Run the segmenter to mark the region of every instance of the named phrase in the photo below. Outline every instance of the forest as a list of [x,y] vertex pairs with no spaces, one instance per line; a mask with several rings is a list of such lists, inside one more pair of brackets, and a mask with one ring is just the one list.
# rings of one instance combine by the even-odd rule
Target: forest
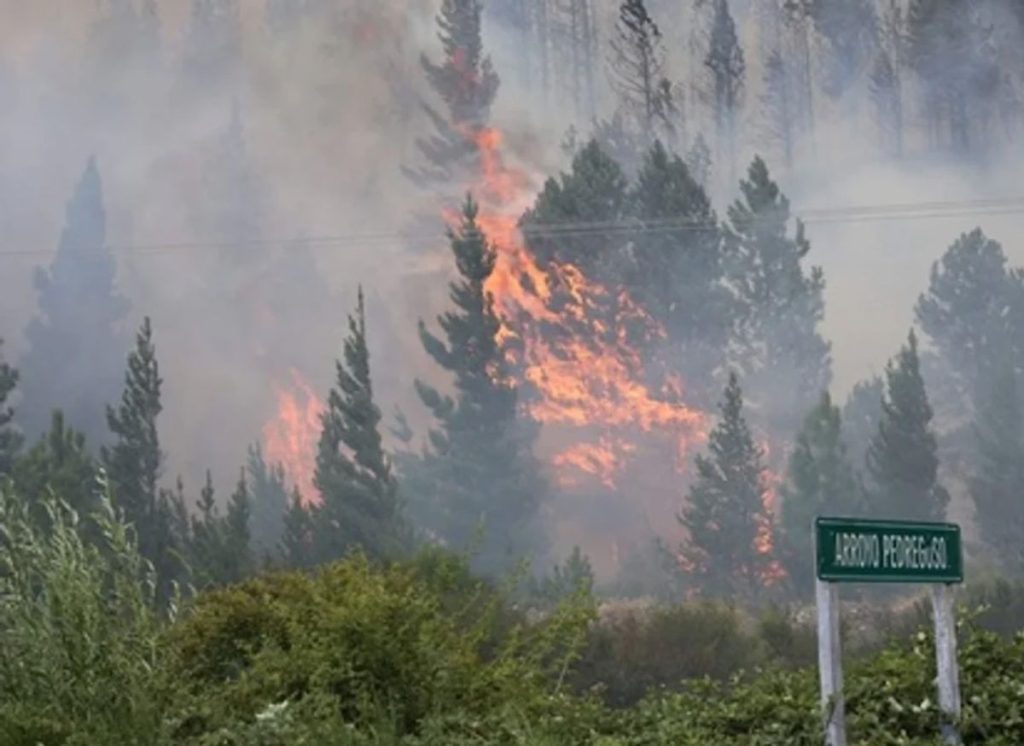
[[[0,54],[0,220],[7,230],[0,249],[0,744],[100,744],[795,744],[820,742],[812,520],[824,515],[956,522],[964,528],[967,582],[958,591],[963,743],[1024,743],[1024,247],[1015,246],[1024,199],[1015,192],[1024,112],[1024,5],[1016,0],[399,0],[105,0],[56,15],[0,2],[8,43]],[[937,744],[934,643],[920,587],[844,588],[847,707],[852,743]]]

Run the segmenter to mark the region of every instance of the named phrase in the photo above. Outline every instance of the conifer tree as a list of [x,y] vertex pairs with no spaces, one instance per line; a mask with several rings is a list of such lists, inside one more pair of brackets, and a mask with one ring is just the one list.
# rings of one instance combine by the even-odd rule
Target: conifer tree
[[484,571],[502,571],[537,549],[543,540],[537,520],[538,511],[545,498],[546,485],[531,449],[535,430],[517,417],[518,388],[510,375],[507,343],[499,337],[500,324],[491,294],[484,287],[495,268],[496,254],[477,224],[477,205],[467,197],[460,226],[448,232],[460,279],[450,284],[450,297],[455,308],[437,319],[445,338],[434,336],[421,321],[420,336],[427,353],[453,377],[454,396],[447,396],[417,380],[418,395],[440,425],[430,433],[430,446],[424,456],[416,487],[410,487],[409,494],[421,498],[422,523],[454,548],[469,548],[482,530],[477,566]]
[[91,516],[99,507],[96,463],[86,447],[86,440],[83,434],[68,427],[60,410],[54,410],[50,429],[26,452],[16,460],[13,469],[14,482],[18,485],[19,494],[31,501],[38,502],[50,491],[57,495],[82,517]]
[[862,473],[865,467],[867,454],[870,443],[878,429],[882,411],[882,403],[885,392],[885,384],[881,377],[875,376],[868,379],[857,382],[850,392],[844,405],[842,413],[843,433],[851,463],[857,473]]
[[236,487],[229,501],[224,523],[225,575],[225,582],[231,583],[243,580],[252,572],[254,565],[252,555],[250,522],[251,516],[251,499],[244,467],[240,472]]
[[906,344],[886,367],[886,393],[882,403],[882,414],[877,431],[868,449],[867,466],[870,483],[867,506],[873,515],[900,519],[939,520],[944,519],[949,496],[938,480],[939,459],[936,438],[931,428],[932,412],[921,373],[915,334],[911,331]]
[[173,583],[185,572],[180,562],[182,546],[181,537],[175,534],[174,511],[168,496],[157,488],[165,457],[160,448],[157,420],[162,410],[161,395],[162,382],[153,339],[150,319],[146,317],[137,335],[135,349],[129,354],[124,387],[119,406],[107,406],[107,423],[113,438],[112,446],[101,448],[101,460],[107,472],[115,506],[122,511],[126,521],[135,527],[140,553],[152,563],[157,574],[158,598],[168,600]]
[[318,559],[336,559],[352,548],[360,547],[371,557],[382,558],[394,556],[402,550],[402,530],[396,483],[390,460],[384,452],[380,430],[381,412],[374,400],[367,342],[364,297],[360,286],[355,314],[348,318],[349,334],[344,343],[343,359],[336,362],[336,382],[329,394],[326,412],[322,416],[322,429],[318,449],[315,482],[323,501],[316,512],[314,528],[315,552]]
[[695,459],[696,477],[690,489],[687,503],[680,513],[679,520],[688,533],[688,542],[681,550],[681,555],[707,592],[728,597],[758,595],[762,576],[772,559],[757,547],[759,537],[770,519],[765,506],[768,488],[765,478],[761,449],[757,447],[743,413],[743,396],[737,375],[731,372],[720,407],[720,419],[709,435],[709,456],[699,455]]
[[1016,374],[1011,365],[1004,365],[990,388],[982,398],[974,429],[977,453],[974,473],[969,483],[970,493],[976,507],[975,519],[982,539],[988,544],[997,563],[1005,570],[1018,575],[1024,570],[1024,550],[1020,538],[1024,533],[1024,494],[1020,491],[1024,481],[1024,424]]
[[725,164],[732,174],[735,170],[736,129],[740,96],[743,85],[746,66],[733,19],[728,4],[728,0],[713,0],[713,13],[708,52],[704,62],[711,74],[715,122],[720,144],[718,161]]
[[826,60],[825,92],[835,99],[845,93],[855,81],[858,74],[863,71],[878,45],[878,17],[872,0],[814,0],[809,6],[811,19],[821,36],[827,40],[829,48]]
[[14,411],[9,400],[18,383],[18,371],[4,361],[2,355],[2,339],[0,339],[0,476],[9,474],[13,466],[15,457],[21,445],[21,437],[20,433],[13,424]]
[[671,83],[665,76],[666,63],[661,31],[651,17],[643,0],[622,0],[619,9],[615,35],[610,43],[612,53],[610,61],[613,85],[620,97],[619,105],[623,111],[637,118],[645,147],[649,147],[657,136],[671,136],[674,132],[673,116],[675,112]]
[[127,346],[117,327],[128,310],[128,304],[116,289],[115,262],[106,244],[106,222],[101,182],[95,160],[91,158],[67,208],[65,224],[55,258],[48,270],[38,270],[35,278],[39,311],[26,330],[28,349],[21,361],[22,398],[19,410],[19,422],[28,436],[37,438],[50,422],[51,410],[60,408],[68,421],[94,441],[103,442],[106,432],[104,402],[114,401],[119,394],[120,364]]
[[[703,188],[691,175],[687,165],[677,156],[670,156],[660,142],[656,142],[647,155],[634,187],[629,194],[630,213],[641,229],[631,240],[630,260],[623,278],[632,298],[643,306],[667,331],[671,344],[668,353],[673,368],[689,382],[711,381],[715,370],[720,368],[730,333],[731,302],[723,284],[724,268],[721,259],[721,236],[717,217]],[[665,228],[664,221],[677,221],[681,226],[674,230]],[[717,394],[707,391],[709,406]]]
[[969,233],[961,235],[932,267],[929,288],[919,299],[915,308],[917,320],[952,375],[955,399],[962,405],[959,412],[970,411],[976,398],[988,389],[1005,355],[1010,354],[1012,363],[1020,365],[1024,350],[1015,350],[1014,295],[1022,292],[1024,285],[1006,269],[1007,259],[1000,244],[986,237],[979,227]]
[[443,53],[442,59],[438,64],[423,56],[421,62],[429,84],[435,95],[446,105],[444,114],[432,106],[424,103],[424,109],[435,130],[431,137],[418,140],[417,145],[424,163],[417,168],[405,170],[407,175],[420,186],[458,183],[466,168],[474,167],[478,148],[475,136],[489,122],[490,110],[499,87],[499,78],[483,48],[481,29],[481,0],[443,0],[437,21]]
[[827,390],[830,379],[830,347],[817,330],[824,316],[824,275],[818,266],[805,272],[803,262],[811,247],[798,220],[794,236],[787,231],[790,217],[789,202],[772,179],[763,160],[755,158],[740,186],[743,197],[728,209],[729,225],[727,233],[728,278],[737,306],[736,341],[741,352],[738,363],[747,373],[747,389],[760,406],[763,420],[772,431],[787,437],[799,427],[798,413],[809,411],[819,391]]
[[787,478],[781,491],[782,501],[780,528],[783,547],[782,557],[791,581],[799,594],[805,595],[813,590],[813,548],[811,538],[813,518],[824,515],[857,516],[863,513],[860,491],[849,461],[841,429],[840,409],[834,405],[827,391],[822,396],[818,405],[807,415],[789,459]]
[[313,554],[313,521],[310,511],[303,504],[299,493],[296,488],[289,499],[288,508],[284,518],[284,529],[280,547],[280,553],[283,561],[287,567],[297,569],[309,567],[314,563]]
[[795,146],[795,113],[788,69],[784,56],[778,49],[773,49],[764,62],[762,103],[764,139],[781,151],[783,161],[788,168],[792,165]]
[[276,553],[284,534],[284,521],[289,505],[289,495],[286,487],[283,467],[279,464],[267,464],[259,443],[249,448],[247,472],[251,485],[252,518],[251,522],[252,542],[254,550],[264,556],[272,556]]
[[217,505],[211,474],[207,470],[206,481],[197,504],[198,514],[192,517],[190,553],[193,573],[199,587],[218,586],[238,582],[247,577],[253,566],[251,552],[249,521],[251,509],[245,475],[243,468],[235,490],[229,501],[226,514],[222,516]]

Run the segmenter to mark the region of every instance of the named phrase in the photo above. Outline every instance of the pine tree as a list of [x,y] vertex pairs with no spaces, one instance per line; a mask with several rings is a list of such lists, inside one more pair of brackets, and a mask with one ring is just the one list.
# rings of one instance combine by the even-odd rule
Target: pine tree
[[244,467],[240,472],[239,479],[229,501],[224,523],[225,581],[229,583],[239,582],[249,576],[254,566],[252,555],[250,522],[251,516],[251,500]]
[[300,494],[297,489],[292,493],[284,520],[284,530],[280,546],[280,553],[285,566],[294,569],[307,568],[314,564],[313,551],[313,521],[310,511],[303,505]]
[[610,66],[612,74],[612,83],[618,94],[620,109],[637,118],[645,147],[649,147],[657,136],[672,136],[675,130],[673,119],[675,111],[671,84],[665,75],[666,63],[661,32],[648,12],[644,0],[622,0],[619,7],[615,38],[610,41],[611,51]]
[[710,35],[709,48],[704,63],[711,73],[715,122],[720,144],[718,161],[727,165],[731,174],[735,171],[736,126],[738,119],[739,102],[744,80],[745,66],[743,51],[739,43],[734,21],[730,12],[727,0],[713,0],[714,12]]
[[765,140],[780,150],[786,167],[792,166],[795,144],[795,114],[790,85],[790,77],[784,57],[778,49],[773,49],[764,62],[764,92],[762,96],[762,107],[764,118],[763,127]]
[[162,410],[161,397],[161,380],[150,320],[147,316],[137,335],[135,349],[129,356],[124,388],[118,408],[107,406],[108,426],[114,437],[113,446],[101,448],[101,458],[109,477],[115,504],[124,513],[125,519],[136,527],[141,553],[153,561],[151,552],[156,524],[159,479],[164,459],[159,443],[157,419]]
[[681,555],[706,592],[727,597],[758,595],[764,573],[772,558],[758,547],[758,541],[770,519],[766,507],[768,488],[765,478],[761,449],[757,447],[743,413],[743,395],[736,374],[731,372],[720,407],[720,420],[709,435],[709,456],[698,455],[695,461],[696,477],[690,489],[687,503],[680,513],[679,520],[688,533],[689,541],[681,550]]
[[[647,154],[634,189],[629,193],[630,213],[641,229],[631,240],[630,262],[622,279],[631,295],[668,333],[670,348],[667,352],[672,368],[686,380],[696,382],[712,380],[714,371],[720,368],[730,333],[731,303],[723,284],[724,274],[721,258],[721,236],[717,217],[703,188],[691,175],[687,165],[677,156],[671,156],[659,142]],[[681,226],[674,230],[664,228],[664,221],[676,221]]]
[[19,421],[28,436],[37,437],[48,426],[51,410],[60,407],[67,420],[93,440],[101,443],[106,433],[104,402],[113,401],[119,394],[119,365],[127,346],[117,328],[129,305],[116,289],[114,260],[106,244],[105,215],[100,177],[95,161],[91,158],[67,208],[66,221],[56,255],[49,270],[37,270],[35,282],[39,300],[39,312],[26,329],[28,349],[21,361],[22,391]]
[[983,398],[974,427],[977,453],[975,470],[969,483],[970,493],[976,507],[976,521],[982,538],[989,546],[997,562],[1005,570],[1018,575],[1024,570],[1024,550],[1019,539],[1024,531],[1024,497],[1021,493],[1021,486],[1024,482],[1024,424],[1016,375],[1011,365],[1003,365],[1001,372]]
[[814,577],[812,531],[812,520],[821,515],[855,516],[862,515],[861,494],[847,455],[847,451],[842,434],[840,412],[826,391],[815,409],[808,414],[789,459],[787,479],[781,491],[782,505],[780,526],[783,545],[783,559],[791,581],[801,596],[812,591]]
[[198,514],[192,517],[190,555],[194,576],[200,588],[236,583],[246,578],[253,568],[249,522],[251,509],[248,488],[243,468],[235,490],[229,501],[226,514],[222,516],[218,508],[211,474],[207,470],[206,481],[197,504]]
[[101,449],[101,460],[107,472],[115,506],[122,511],[126,521],[135,527],[140,553],[151,562],[157,574],[157,596],[163,602],[169,600],[173,585],[185,573],[180,561],[183,537],[176,535],[174,509],[169,496],[158,489],[158,482],[163,466],[164,456],[160,448],[157,421],[162,410],[161,395],[162,381],[153,340],[150,319],[146,317],[137,335],[135,349],[129,354],[124,388],[119,406],[107,406],[107,420],[109,429],[114,438],[112,445]]
[[915,309],[918,323],[930,339],[953,378],[954,394],[960,413],[970,412],[977,397],[988,389],[1005,354],[1010,354],[1014,365],[1024,364],[1024,350],[1015,350],[1014,296],[1024,291],[1024,286],[1007,271],[1007,259],[1000,244],[986,237],[979,227],[967,234],[962,234],[933,266],[928,290],[920,296]]
[[811,249],[801,223],[797,221],[795,235],[788,235],[789,202],[772,179],[764,162],[756,157],[748,170],[748,178],[740,184],[743,198],[729,208],[728,247],[728,279],[738,306],[735,333],[740,355],[738,363],[747,373],[747,389],[759,404],[762,419],[772,431],[786,437],[800,426],[797,413],[809,411],[819,391],[827,390],[830,380],[830,346],[817,331],[824,315],[824,275],[818,266],[805,273],[803,261]]
[[289,507],[289,496],[285,483],[285,476],[283,468],[280,464],[267,464],[260,447],[257,443],[248,450],[247,474],[251,483],[252,511],[252,547],[263,556],[274,556],[283,538],[285,516]]
[[424,456],[421,472],[408,494],[423,498],[419,506],[423,524],[454,548],[468,548],[482,530],[480,552],[475,564],[482,570],[491,572],[505,570],[541,545],[541,531],[536,519],[547,489],[532,450],[533,428],[517,418],[518,387],[510,377],[507,343],[499,337],[500,324],[491,294],[484,287],[495,268],[496,255],[477,223],[477,206],[469,197],[464,206],[461,226],[448,232],[460,279],[450,284],[450,297],[456,308],[438,317],[445,339],[437,338],[420,323],[420,337],[428,354],[453,377],[454,397],[447,396],[417,380],[418,395],[441,426],[430,433],[430,447]]
[[856,383],[849,394],[842,410],[842,423],[850,460],[858,472],[862,472],[866,464],[867,452],[871,441],[877,431],[882,412],[882,403],[885,391],[885,385],[881,377],[876,376]]
[[490,58],[484,54],[481,30],[481,0],[443,0],[437,21],[443,52],[442,62],[436,63],[423,56],[421,63],[431,89],[447,108],[444,114],[426,103],[424,109],[436,131],[430,138],[418,140],[417,145],[425,164],[415,169],[406,169],[406,174],[421,186],[457,183],[467,168],[475,166],[477,149],[476,136],[488,123],[491,108],[499,86],[499,79],[493,68]]
[[[15,457],[20,449],[22,439],[20,433],[13,424],[14,411],[9,402],[9,398],[16,388],[18,381],[18,371],[4,361],[0,354],[0,477],[9,474],[13,466]],[[2,339],[0,339],[0,353],[2,353]]]
[[351,548],[360,547],[371,557],[380,558],[392,557],[402,550],[402,522],[399,510],[397,487],[390,461],[384,451],[380,432],[381,412],[374,400],[367,343],[364,296],[360,286],[355,314],[348,317],[349,335],[344,344],[343,359],[336,362],[336,383],[329,393],[326,412],[322,416],[322,429],[318,449],[315,482],[323,501],[316,513],[314,531],[318,559],[337,559]]
[[39,502],[50,492],[58,496],[83,518],[93,515],[99,506],[96,463],[87,449],[85,436],[67,427],[63,415],[58,409],[52,413],[51,428],[26,452],[15,461],[13,469],[13,479],[21,496],[35,503]]
[[882,403],[882,416],[867,454],[867,466],[871,484],[868,494],[868,507],[873,515],[898,519],[943,520],[950,496],[937,480],[939,463],[936,438],[931,428],[932,412],[921,373],[915,334],[911,331],[907,343],[886,367],[886,394]]
[[820,35],[829,42],[824,92],[836,99],[847,92],[856,79],[857,75],[863,71],[878,45],[878,18],[872,0],[815,0],[809,5],[811,18]]

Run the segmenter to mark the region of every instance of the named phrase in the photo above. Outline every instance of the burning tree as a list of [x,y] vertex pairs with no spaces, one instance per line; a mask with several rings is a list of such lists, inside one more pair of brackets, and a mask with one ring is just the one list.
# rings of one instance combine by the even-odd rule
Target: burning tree
[[693,574],[705,592],[718,595],[756,597],[767,582],[779,576],[779,568],[772,558],[771,519],[767,506],[771,494],[763,461],[763,451],[756,444],[743,414],[743,396],[736,373],[731,373],[720,408],[722,418],[709,435],[710,458],[699,454],[695,461],[697,475],[679,519],[689,534],[689,542],[680,549],[684,569]]
[[547,491],[541,468],[533,454],[534,429],[518,417],[519,388],[510,371],[511,340],[500,333],[503,325],[496,311],[494,297],[485,287],[496,269],[497,249],[486,239],[477,221],[478,205],[469,197],[463,208],[461,226],[448,232],[460,279],[450,284],[450,297],[456,308],[438,318],[445,339],[432,335],[421,321],[420,336],[427,353],[454,378],[454,398],[417,380],[419,396],[441,426],[430,433],[429,447],[416,464],[410,464],[407,486],[424,525],[452,547],[468,548],[482,531],[478,567],[489,572],[508,568],[511,563],[534,553],[540,543],[541,531],[535,519]]
[[444,0],[437,20],[443,51],[443,60],[438,64],[423,56],[422,63],[430,87],[446,106],[446,115],[426,103],[424,109],[436,131],[431,138],[417,140],[418,148],[426,164],[414,169],[405,169],[406,174],[420,185],[433,185],[457,182],[475,165],[474,157],[478,151],[476,136],[486,125],[500,82],[489,58],[484,54],[481,33],[481,0]]

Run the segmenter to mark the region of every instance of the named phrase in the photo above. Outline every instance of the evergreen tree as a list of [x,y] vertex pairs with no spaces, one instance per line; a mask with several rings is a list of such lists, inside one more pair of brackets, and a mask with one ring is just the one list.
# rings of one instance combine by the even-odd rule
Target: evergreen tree
[[808,411],[813,405],[816,392],[827,390],[830,380],[830,346],[817,331],[824,315],[824,275],[818,266],[805,273],[802,263],[811,249],[801,223],[797,221],[795,236],[788,235],[789,202],[772,179],[764,162],[756,157],[748,170],[748,178],[739,184],[744,198],[729,208],[728,249],[728,277],[737,305],[735,333],[740,355],[739,363],[747,372],[747,387],[758,403],[764,421],[772,431],[786,437],[800,426],[796,413]]
[[60,408],[68,420],[92,439],[101,442],[106,432],[104,402],[113,401],[119,394],[119,363],[127,347],[117,327],[128,310],[128,304],[116,289],[115,262],[106,245],[105,214],[100,176],[94,160],[90,160],[67,208],[66,221],[56,255],[48,271],[38,270],[35,279],[40,311],[25,330],[29,348],[20,364],[23,396],[19,410],[19,421],[28,436],[36,437],[46,428],[53,408]]
[[1007,271],[1007,259],[1000,244],[986,237],[979,227],[971,232],[960,236],[932,268],[929,289],[919,297],[915,310],[918,322],[952,375],[955,400],[961,405],[956,408],[960,413],[970,412],[976,398],[990,387],[997,368],[1008,353],[1016,366],[1022,364],[1021,351],[1015,350],[1014,317],[1014,295],[1022,292],[1024,286]]
[[790,77],[784,57],[779,50],[775,49],[768,55],[764,65],[764,93],[762,94],[763,126],[765,141],[778,148],[787,167],[792,165],[795,146],[795,114],[790,85]]
[[881,377],[876,376],[856,383],[848,396],[843,408],[842,415],[843,430],[851,462],[860,473],[865,467],[868,449],[871,441],[877,431],[882,412],[882,403],[885,392],[885,385]]
[[117,408],[107,406],[107,422],[114,439],[112,446],[101,449],[101,458],[109,477],[115,504],[122,511],[127,522],[135,526],[141,553],[153,562],[152,548],[158,527],[155,523],[158,513],[158,483],[164,459],[159,443],[157,419],[162,410],[161,397],[161,382],[150,320],[147,316],[137,335],[135,350],[129,355],[124,390]]
[[[0,476],[9,474],[13,466],[15,457],[21,446],[21,435],[13,423],[14,412],[9,400],[18,383],[18,372],[0,357]],[[2,353],[2,339],[0,339],[0,353]]]
[[251,483],[252,513],[251,527],[253,548],[263,556],[274,556],[283,538],[285,516],[289,507],[289,496],[285,483],[285,476],[283,468],[280,464],[267,464],[259,444],[249,448],[247,472]]
[[727,164],[731,174],[735,171],[736,126],[738,118],[738,107],[744,79],[745,65],[743,51],[739,43],[734,21],[730,12],[727,0],[713,0],[714,12],[710,35],[709,48],[704,63],[711,73],[715,122],[720,145],[718,162]]
[[813,561],[812,523],[815,517],[824,515],[855,516],[863,513],[860,490],[847,457],[847,450],[842,436],[840,412],[826,391],[815,409],[808,414],[789,459],[787,479],[781,491],[782,503],[780,527],[783,546],[782,556],[791,581],[799,594],[805,595],[813,591],[814,568]]
[[157,596],[163,603],[169,599],[175,582],[181,578],[185,570],[181,563],[183,537],[176,534],[174,510],[170,496],[157,488],[165,457],[160,449],[157,420],[162,410],[161,395],[162,385],[150,321],[147,316],[137,335],[135,348],[129,355],[124,387],[119,406],[107,408],[108,427],[114,438],[112,445],[101,449],[101,460],[107,472],[115,506],[122,511],[126,521],[135,527],[140,553],[152,563],[157,575]]
[[658,134],[671,136],[674,131],[673,116],[675,112],[671,84],[665,76],[666,63],[661,32],[648,12],[644,0],[622,0],[619,9],[615,36],[610,43],[612,52],[610,63],[613,85],[620,97],[619,104],[622,110],[636,117],[646,147],[650,146]]
[[[623,278],[631,296],[668,331],[670,346],[666,351],[671,367],[687,381],[712,381],[715,370],[720,369],[730,332],[731,303],[723,283],[724,273],[721,258],[721,234],[716,216],[703,187],[693,179],[687,166],[678,156],[670,156],[661,143],[656,143],[646,157],[635,186],[629,196],[631,214],[641,229],[631,240],[630,262]],[[664,227],[666,220],[679,224],[677,229]],[[715,395],[708,391],[710,404]]]
[[251,508],[244,470],[242,470],[237,486],[229,501],[226,514],[222,516],[217,505],[211,474],[207,470],[206,481],[197,504],[198,514],[192,517],[190,556],[194,576],[200,588],[224,585],[241,581],[246,578],[252,569],[249,521]]
[[1024,534],[1024,495],[1020,492],[1024,481],[1024,421],[1022,417],[1020,396],[1013,367],[1005,364],[982,400],[975,426],[977,464],[969,484],[970,492],[976,507],[976,521],[982,539],[988,544],[997,562],[1003,569],[1019,575],[1024,569],[1024,549],[1019,538]]
[[244,467],[240,472],[239,479],[229,501],[224,523],[224,545],[226,562],[224,568],[225,578],[228,583],[239,582],[251,574],[254,564],[252,559],[250,522],[251,516],[251,500]]
[[921,373],[915,334],[911,331],[907,343],[886,367],[886,393],[882,403],[882,415],[875,435],[868,450],[867,466],[870,483],[868,506],[872,515],[901,519],[942,520],[950,497],[938,481],[939,463],[936,438],[931,428],[932,412]]
[[878,45],[878,20],[873,0],[816,0],[809,5],[810,15],[815,27],[829,45],[825,82],[825,92],[835,98],[845,93],[855,81],[858,74],[862,73]]
[[310,567],[314,563],[313,554],[313,521],[310,511],[303,505],[299,491],[295,489],[290,498],[287,511],[284,520],[284,529],[280,547],[280,553],[287,568],[297,569]]
[[757,447],[743,414],[743,395],[736,374],[731,372],[720,407],[721,418],[709,436],[709,456],[698,455],[695,460],[696,477],[690,489],[687,503],[680,513],[679,520],[688,533],[689,541],[681,550],[682,557],[706,592],[727,597],[743,596],[753,597],[759,594],[764,572],[772,559],[758,547],[758,540],[770,520],[766,507],[767,491],[761,449]]
[[360,286],[355,314],[348,317],[349,335],[344,344],[343,359],[336,362],[336,383],[329,393],[326,412],[322,416],[322,429],[318,448],[315,484],[323,499],[314,520],[316,554],[319,559],[337,559],[352,547],[360,547],[371,557],[383,558],[393,556],[401,551],[403,542],[396,483],[390,461],[384,451],[380,431],[381,411],[374,401],[366,333],[364,296]]
[[547,492],[540,466],[532,452],[534,429],[517,418],[518,387],[510,376],[507,343],[499,337],[500,324],[491,294],[484,287],[495,268],[496,255],[477,223],[477,205],[468,197],[464,207],[461,227],[448,232],[460,279],[450,284],[450,297],[456,308],[438,317],[445,339],[435,337],[420,323],[420,337],[428,354],[453,377],[455,397],[446,396],[418,380],[416,390],[441,427],[430,432],[430,446],[424,456],[417,482],[423,492],[410,487],[410,494],[422,497],[423,523],[452,547],[468,548],[482,530],[478,567],[487,572],[501,571],[539,547],[542,533],[536,517]]
[[99,507],[97,473],[96,465],[86,446],[86,436],[67,427],[62,413],[58,409],[52,413],[51,427],[30,449],[16,460],[13,469],[13,479],[21,496],[37,504],[51,491],[65,502],[82,518],[93,515]]
[[443,0],[437,22],[444,56],[438,64],[424,56],[421,62],[431,89],[448,110],[444,113],[425,103],[424,108],[436,131],[430,138],[417,140],[417,146],[425,164],[415,169],[406,169],[406,174],[420,186],[458,183],[465,170],[476,165],[477,144],[476,136],[487,124],[499,84],[499,79],[489,58],[484,54],[481,31],[481,0]]

